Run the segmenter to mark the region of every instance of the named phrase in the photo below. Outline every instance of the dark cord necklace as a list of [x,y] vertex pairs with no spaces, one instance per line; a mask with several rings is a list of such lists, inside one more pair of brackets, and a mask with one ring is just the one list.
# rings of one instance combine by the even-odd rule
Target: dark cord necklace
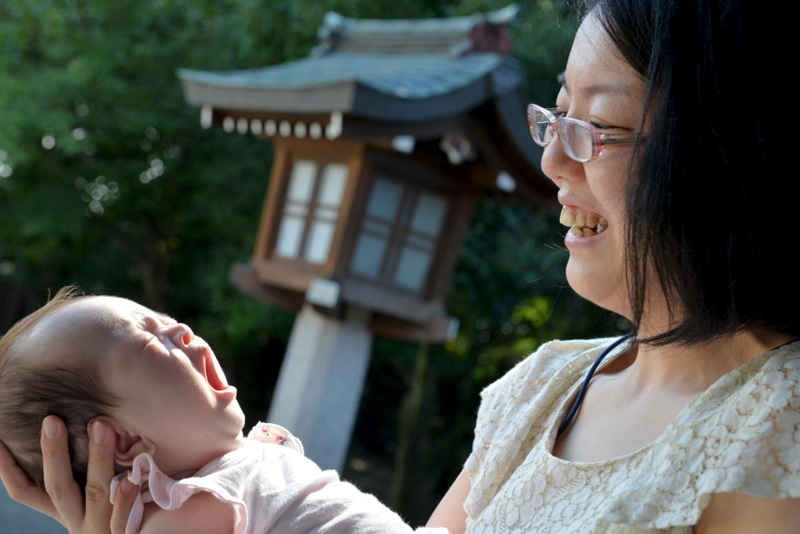
[[590,381],[599,365],[608,354],[615,348],[625,341],[633,337],[635,333],[628,333],[615,340],[606,348],[594,362],[590,368],[572,407],[570,411],[559,428],[557,434],[557,438],[565,431],[574,418],[583,400]]

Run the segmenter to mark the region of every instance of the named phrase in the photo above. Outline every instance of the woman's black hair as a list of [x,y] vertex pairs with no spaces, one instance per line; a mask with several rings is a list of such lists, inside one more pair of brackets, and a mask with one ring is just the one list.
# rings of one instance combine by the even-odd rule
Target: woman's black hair
[[790,151],[787,139],[798,139],[792,114],[796,100],[784,69],[773,68],[783,60],[794,62],[788,17],[776,11],[764,0],[592,0],[582,3],[583,15],[597,16],[623,58],[646,79],[647,135],[627,185],[627,257],[633,322],[638,330],[645,311],[648,280],[658,279],[667,298],[672,322],[670,329],[644,341],[655,343],[698,343],[746,329],[765,327],[800,336],[800,315],[795,309],[800,298],[800,236],[795,236],[795,211],[800,200],[797,173],[790,158],[800,152],[800,142]]

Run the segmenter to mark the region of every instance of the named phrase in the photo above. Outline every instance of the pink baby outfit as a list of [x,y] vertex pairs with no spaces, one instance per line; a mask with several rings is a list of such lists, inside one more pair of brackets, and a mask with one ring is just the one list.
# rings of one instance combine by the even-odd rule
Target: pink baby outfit
[[[226,454],[203,467],[194,476],[175,481],[159,471],[150,455],[143,453],[136,457],[130,471],[117,476],[112,483],[111,495],[115,494],[117,485],[124,476],[138,486],[150,488],[140,494],[128,520],[126,534],[138,533],[141,524],[145,502],[153,502],[163,509],[176,510],[196,492],[207,491],[233,507],[235,514],[234,534],[295,533],[315,532],[350,534],[383,533],[409,533],[413,531],[400,517],[371,495],[363,493],[351,484],[340,480],[336,472],[331,470],[322,471],[315,463],[303,456],[301,443],[284,429],[256,426],[249,436],[261,436],[267,443],[248,437],[240,449]],[[447,533],[446,529],[420,529],[416,532]]]

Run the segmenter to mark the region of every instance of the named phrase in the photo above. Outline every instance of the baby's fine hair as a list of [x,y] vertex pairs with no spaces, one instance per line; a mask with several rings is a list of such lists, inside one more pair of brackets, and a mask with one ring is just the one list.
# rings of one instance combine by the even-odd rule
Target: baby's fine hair
[[88,297],[80,295],[76,288],[69,286],[60,290],[42,307],[16,323],[0,340],[0,439],[34,483],[44,488],[42,453],[40,439],[42,420],[49,415],[56,415],[65,422],[68,430],[73,472],[77,483],[84,488],[88,456],[87,424],[96,417],[107,414],[119,401],[105,389],[92,358],[87,357],[97,347],[86,347],[79,339],[53,344],[52,350],[61,352],[55,365],[42,363],[33,352],[37,344],[28,343],[32,333],[42,320],[72,303]]

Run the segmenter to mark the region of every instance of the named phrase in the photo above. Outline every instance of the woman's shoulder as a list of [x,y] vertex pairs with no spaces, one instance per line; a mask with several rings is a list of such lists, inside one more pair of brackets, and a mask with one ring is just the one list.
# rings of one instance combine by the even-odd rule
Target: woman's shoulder
[[[697,408],[702,420],[709,419],[712,424],[719,424],[723,428],[730,429],[737,434],[749,425],[765,429],[769,426],[776,430],[788,419],[793,419],[796,423],[800,423],[800,413],[797,409],[800,404],[800,343],[795,343],[772,350],[757,357],[720,378],[700,399]],[[777,425],[765,425],[765,421],[774,421]],[[737,424],[730,424],[734,418]]]
[[553,407],[563,403],[581,381],[587,369],[609,343],[609,339],[593,339],[589,340],[553,341],[544,344],[532,354],[520,362],[499,379],[485,388],[481,393],[481,403],[476,420],[474,450],[482,449],[490,443],[503,443],[502,447],[507,448],[505,444],[518,442],[524,434],[533,432],[534,436],[545,431],[553,414]]
[[[727,496],[716,500],[717,504],[727,506],[743,496],[762,499],[800,499],[800,457],[797,453],[797,437],[800,433],[800,348],[787,346],[763,354],[725,375],[684,409],[656,442],[646,449],[646,468],[626,473],[627,478],[636,489],[636,499],[632,499],[630,493],[621,494],[611,503],[609,520],[623,524],[695,524],[711,500],[720,495]],[[657,514],[642,503],[672,503],[658,508]]]
[[573,375],[583,373],[613,339],[609,338],[599,338],[595,339],[563,340],[549,341],[543,344],[534,352],[520,361],[504,375],[481,392],[484,399],[498,392],[506,392],[520,388],[540,390],[547,383],[555,378],[571,379]]

